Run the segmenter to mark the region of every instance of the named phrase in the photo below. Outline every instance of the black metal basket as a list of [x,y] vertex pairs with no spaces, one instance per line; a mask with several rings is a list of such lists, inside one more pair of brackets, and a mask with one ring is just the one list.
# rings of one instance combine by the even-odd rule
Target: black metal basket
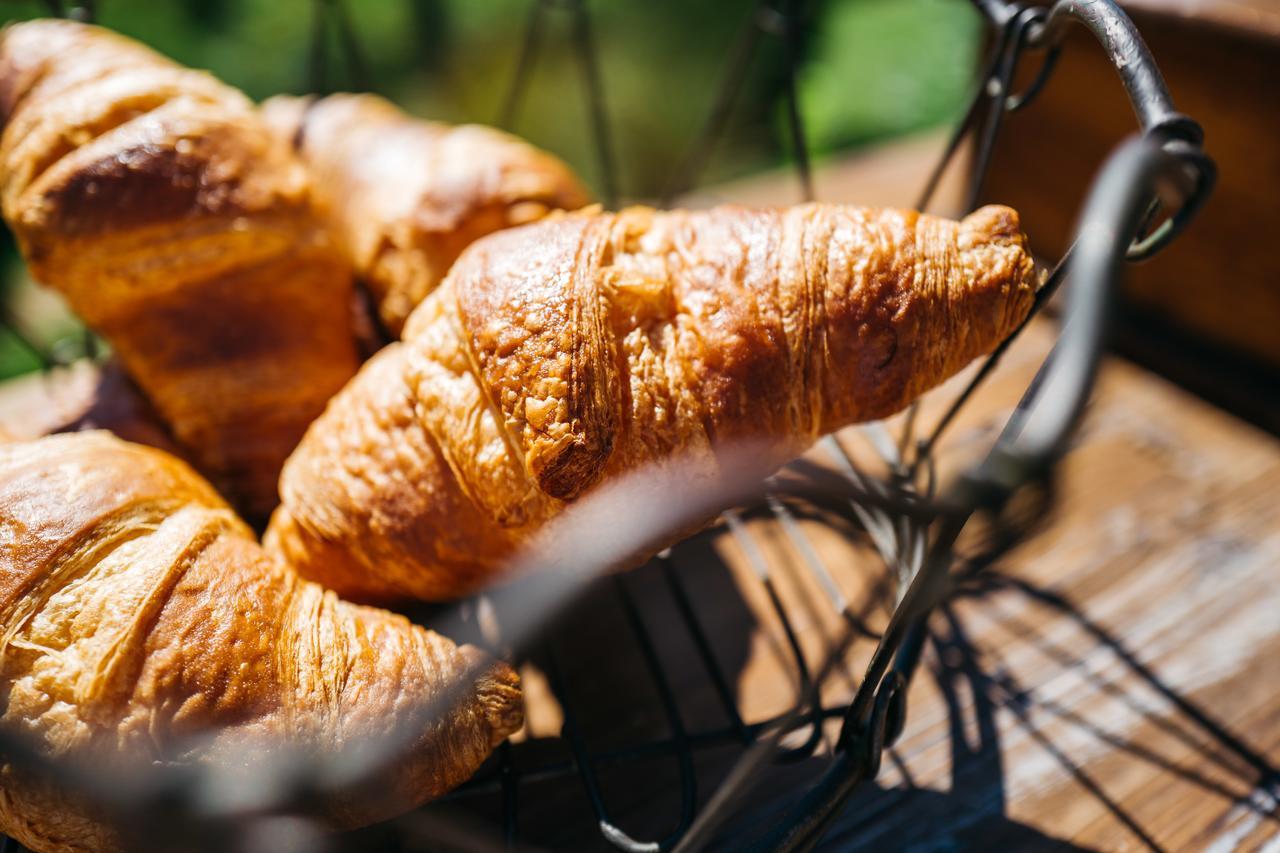
[[[536,815],[544,786],[562,780],[554,807],[598,828],[595,845],[632,851],[732,849],[807,849],[816,845],[858,785],[875,778],[883,755],[904,729],[907,691],[924,647],[927,619],[960,578],[979,572],[1029,535],[1053,507],[1053,473],[1090,395],[1105,340],[1110,301],[1125,264],[1152,256],[1174,239],[1207,198],[1216,175],[1195,122],[1176,112],[1155,64],[1130,20],[1111,0],[1062,0],[1050,8],[995,0],[973,0],[991,27],[990,49],[971,102],[917,203],[927,209],[943,173],[971,141],[964,208],[975,206],[1004,115],[1027,107],[1052,73],[1064,28],[1080,23],[1095,35],[1116,69],[1133,105],[1140,133],[1122,142],[1102,168],[1084,206],[1074,244],[1049,272],[1031,315],[1039,314],[1067,278],[1071,280],[1056,345],[982,459],[941,486],[934,463],[939,440],[976,389],[990,376],[1022,328],[979,365],[927,430],[915,405],[894,426],[872,424],[850,430],[881,458],[875,475],[837,436],[766,484],[732,483],[716,494],[686,496],[673,507],[657,503],[632,505],[632,517],[657,519],[633,542],[623,530],[608,547],[534,555],[523,580],[422,620],[443,633],[487,636],[502,654],[536,661],[564,713],[558,743],[505,743],[474,779],[441,801],[381,827],[345,836],[325,836],[300,817],[331,790],[368,777],[397,754],[395,736],[344,763],[286,762],[252,787],[263,796],[227,797],[215,770],[151,770],[125,782],[48,761],[22,740],[0,736],[0,750],[11,764],[50,775],[112,811],[140,847],[170,849],[487,849],[529,842],[548,844],[587,844],[581,831],[563,832]],[[708,541],[729,536],[752,574],[797,689],[794,706],[767,719],[746,719],[695,588],[714,557]],[[585,607],[629,652],[607,663],[628,686],[619,702],[645,724],[622,722],[622,743],[592,744],[602,722],[585,719],[573,697],[591,689],[591,670],[572,666],[584,651],[580,623],[555,619],[614,555],[723,505],[739,505],[708,532],[663,554],[641,570],[591,584]],[[607,202],[617,199],[611,147],[586,0],[534,0],[519,66],[501,115],[509,125],[524,95],[547,15],[570,15]],[[700,139],[674,172],[669,199],[689,190],[719,135],[758,40],[776,36],[793,49],[804,11],[799,0],[761,0],[740,38]],[[785,541],[839,626],[825,648],[806,648],[759,539],[766,523]],[[855,607],[840,576],[848,567],[826,565],[809,539],[812,522],[843,531],[888,567],[883,581]],[[645,824],[669,827],[660,837],[636,837],[619,816],[628,772],[665,761],[673,783],[643,790]],[[792,73],[787,105],[793,158],[807,198],[814,193]],[[752,813],[750,792],[776,770],[793,794],[780,810]],[[683,686],[671,677],[674,655],[705,680],[700,721],[691,723]],[[1021,93],[1010,90],[1019,61],[1029,53],[1041,62],[1033,83]],[[338,0],[318,0],[318,27],[347,15]],[[879,631],[868,626],[866,602],[883,604],[888,615]],[[833,690],[853,659],[866,662],[861,679]],[[357,76],[362,66],[358,45],[343,39],[348,69]],[[322,81],[327,58],[318,50],[314,65]],[[956,549],[961,532],[977,541]],[[564,605],[529,609],[530,600]]]

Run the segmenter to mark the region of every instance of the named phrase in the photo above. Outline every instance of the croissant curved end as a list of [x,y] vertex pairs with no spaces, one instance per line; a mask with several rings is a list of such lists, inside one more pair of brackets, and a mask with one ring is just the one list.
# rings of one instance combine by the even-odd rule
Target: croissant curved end
[[519,675],[506,663],[495,660],[479,648],[465,644],[458,649],[466,660],[468,667],[481,670],[475,682],[476,698],[491,732],[490,746],[495,748],[508,737],[520,729],[524,721],[524,710]]

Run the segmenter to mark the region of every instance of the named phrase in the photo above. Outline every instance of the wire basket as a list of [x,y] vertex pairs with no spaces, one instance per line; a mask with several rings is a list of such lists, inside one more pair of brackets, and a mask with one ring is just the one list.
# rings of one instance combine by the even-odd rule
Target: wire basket
[[[610,559],[636,545],[623,530],[609,548],[535,556],[545,569],[448,610],[415,615],[432,628],[537,666],[561,713],[552,735],[504,744],[472,780],[442,800],[387,824],[344,836],[322,835],[304,816],[336,784],[351,785],[352,773],[304,762],[281,767],[251,787],[262,796],[227,797],[215,770],[150,771],[127,783],[49,762],[19,739],[0,737],[6,760],[102,802],[141,847],[167,849],[489,849],[533,844],[646,851],[724,848],[801,850],[815,846],[858,786],[875,778],[884,754],[904,730],[907,689],[920,662],[930,614],[960,580],[980,572],[1032,533],[1053,509],[1055,468],[1088,401],[1104,344],[1111,297],[1126,263],[1148,258],[1176,238],[1211,192],[1215,174],[1196,123],[1175,111],[1158,70],[1135,27],[1111,0],[1062,0],[1050,8],[991,0],[973,0],[990,27],[990,48],[969,106],[917,201],[917,209],[928,209],[943,175],[967,150],[962,208],[975,208],[1003,119],[1029,105],[1052,74],[1064,30],[1076,23],[1091,31],[1116,69],[1134,108],[1140,133],[1122,142],[1103,166],[1087,198],[1073,246],[1050,269],[1027,322],[958,383],[887,423],[866,424],[823,439],[813,452],[763,484],[740,482],[718,493],[630,507],[666,534],[700,513],[735,504],[711,529],[663,553],[640,570],[587,584]],[[988,380],[1016,338],[1070,278],[1056,345],[978,460],[949,473],[939,462],[939,444],[976,390]],[[787,115],[793,161],[806,199],[814,192],[795,83],[796,41],[806,12],[799,0],[761,0],[739,38],[699,139],[673,172],[667,202],[690,190],[720,134],[757,45],[764,38],[781,38],[789,60]],[[614,159],[586,0],[533,0],[521,55],[499,122],[509,127],[517,117],[549,15],[569,15],[607,205],[617,201]],[[747,718],[733,671],[742,647],[726,661],[724,646],[753,625],[774,639],[773,653],[796,695],[789,706],[763,718]],[[323,48],[326,26],[337,25],[348,74],[359,83],[365,65],[340,0],[317,0],[314,82],[323,89],[331,63]],[[754,603],[737,624],[709,614],[704,602],[736,596]],[[394,744],[379,744],[357,766],[371,778],[380,761],[395,761]],[[1011,89],[1020,61],[1029,55],[1040,64],[1026,90]],[[798,559],[784,583],[769,552],[780,544]],[[795,792],[767,810],[752,795],[765,785]],[[818,532],[846,543],[848,563],[833,564]],[[731,550],[741,571],[731,583],[715,548]],[[557,603],[529,616],[529,600]],[[870,553],[882,566],[878,575],[864,571]],[[603,658],[592,638],[610,637]],[[663,830],[642,834],[632,824]]]

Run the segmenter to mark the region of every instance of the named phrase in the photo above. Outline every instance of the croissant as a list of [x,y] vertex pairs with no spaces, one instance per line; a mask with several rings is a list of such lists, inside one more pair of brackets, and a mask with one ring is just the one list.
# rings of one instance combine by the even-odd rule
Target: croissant
[[350,313],[351,271],[312,208],[306,167],[266,129],[249,99],[206,74],[182,68],[111,31],[69,21],[41,20],[10,26],[0,36],[0,203],[34,277],[59,290],[88,324],[103,334],[182,447],[218,488],[249,515],[264,518],[276,502],[275,485],[282,462],[316,414],[359,366]]
[[333,227],[354,266],[378,303],[381,321],[389,332],[398,337],[408,315],[440,282],[461,251],[474,240],[498,229],[535,220],[554,209],[576,209],[590,202],[586,190],[563,162],[512,136],[480,125],[452,126],[413,119],[377,96],[341,94],[318,99],[278,96],[265,102],[263,116],[281,137],[290,140],[310,168],[332,218]]
[[[29,737],[47,755],[104,768],[124,759],[229,764],[277,747],[335,753],[414,721],[414,709],[451,690],[444,713],[423,720],[372,799],[355,794],[326,803],[326,815],[334,826],[353,826],[384,818],[442,793],[469,776],[498,742],[519,727],[522,715],[517,677],[509,668],[390,613],[343,602],[267,555],[209,485],[171,455],[89,431],[0,446],[0,664],[4,688],[0,727]],[[110,825],[48,782],[4,765],[0,770],[0,829],[38,852],[117,850],[122,842]]]
[[489,236],[466,250],[440,288],[411,315],[402,341],[379,352],[329,405],[284,466],[279,506],[263,541],[307,576],[359,599],[447,599],[481,588],[550,519],[601,480],[678,455],[689,476],[716,473],[717,450],[746,443],[762,447],[761,468],[771,470],[804,450],[817,437],[850,423],[886,417],[1003,340],[1028,313],[1038,280],[1014,211],[993,205],[956,222],[905,211],[808,204],[779,211],[726,207],[700,212],[646,210],[564,215]]

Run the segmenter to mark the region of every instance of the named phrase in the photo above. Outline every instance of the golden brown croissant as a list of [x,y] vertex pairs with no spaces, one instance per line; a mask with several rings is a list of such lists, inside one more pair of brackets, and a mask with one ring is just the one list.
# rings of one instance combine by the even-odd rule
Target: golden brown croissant
[[[3,689],[0,727],[29,736],[46,755],[94,764],[100,772],[123,759],[231,763],[279,747],[331,754],[415,722],[414,709],[452,689],[445,713],[424,718],[379,788],[376,801],[354,796],[325,804],[334,826],[367,824],[437,796],[469,776],[497,743],[521,725],[518,679],[509,668],[385,611],[349,604],[305,580],[265,553],[209,485],[173,457],[99,433],[80,433],[0,446],[0,659]],[[26,777],[7,764],[0,771],[0,829],[37,851],[98,851],[119,846],[113,830],[47,782]]]
[[280,466],[309,423],[358,366],[350,313],[351,271],[311,209],[306,168],[264,126],[250,100],[206,74],[181,68],[140,45],[102,29],[67,21],[43,20],[9,26],[0,37],[0,187],[4,212],[35,277],[59,290],[82,317],[110,341],[121,361],[197,465],[234,503],[251,515],[264,517],[275,503],[275,484]]
[[888,416],[1001,341],[1028,314],[1037,279],[1013,210],[989,206],[958,222],[902,211],[808,204],[780,211],[721,208],[696,213],[632,208],[619,213],[567,215],[489,236],[465,251],[442,286],[409,318],[403,342],[382,350],[332,402],[289,459],[281,479],[281,502],[264,540],[306,575],[357,598],[450,598],[478,588],[549,519],[603,478],[679,455],[690,474],[716,471],[717,449],[744,443],[767,446],[761,466],[772,469],[800,452],[820,435],[847,424]]
[[541,218],[552,209],[576,209],[590,202],[588,194],[565,163],[512,136],[480,125],[454,126],[413,119],[377,96],[340,94],[316,100],[281,96],[263,104],[263,115],[276,132],[293,143],[310,168],[353,265],[375,296],[384,325],[397,338],[409,313],[437,286],[467,244],[493,231]]

